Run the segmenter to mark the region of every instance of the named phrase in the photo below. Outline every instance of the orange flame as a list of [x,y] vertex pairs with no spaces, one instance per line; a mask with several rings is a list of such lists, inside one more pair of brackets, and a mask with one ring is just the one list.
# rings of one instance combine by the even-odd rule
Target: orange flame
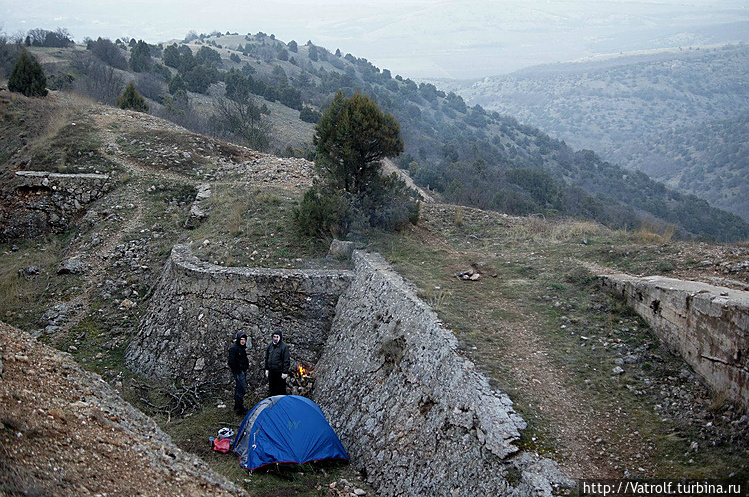
[[304,378],[309,376],[309,371],[306,369],[301,365],[299,365],[298,368],[298,373],[299,377]]

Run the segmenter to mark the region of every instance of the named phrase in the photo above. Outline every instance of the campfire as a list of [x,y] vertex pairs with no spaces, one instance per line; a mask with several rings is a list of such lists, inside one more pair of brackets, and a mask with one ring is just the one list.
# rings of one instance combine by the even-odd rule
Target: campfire
[[307,396],[311,394],[314,384],[313,372],[305,367],[301,364],[299,364],[289,377],[288,385],[290,393],[294,395]]

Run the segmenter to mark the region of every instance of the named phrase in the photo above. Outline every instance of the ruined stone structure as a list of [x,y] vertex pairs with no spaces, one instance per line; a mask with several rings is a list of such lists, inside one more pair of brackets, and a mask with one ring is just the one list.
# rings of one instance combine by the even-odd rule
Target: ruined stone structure
[[494,391],[469,360],[459,355],[454,334],[442,327],[436,315],[378,255],[354,252],[355,271],[311,271],[227,268],[198,261],[185,246],[174,247],[147,314],[125,355],[131,369],[152,377],[174,377],[189,381],[228,376],[225,353],[237,330],[249,334],[248,351],[251,364],[249,384],[263,384],[261,360],[271,330],[279,328],[285,331],[293,358],[315,370],[314,398],[329,418],[357,467],[364,470],[380,495],[446,496],[461,495],[551,495],[554,485],[564,480],[555,463],[519,449],[517,443],[525,424],[506,395]]
[[251,386],[264,383],[264,352],[273,330],[280,329],[292,352],[292,360],[308,366],[317,362],[327,339],[338,299],[353,277],[351,271],[315,270],[283,270],[223,267],[199,261],[186,246],[178,246],[173,249],[156,289],[148,312],[126,353],[126,362],[130,368],[147,376],[171,378],[192,382],[214,379],[229,383],[231,376],[226,362],[228,349],[237,332],[244,331],[248,336],[247,350],[250,363],[248,382]]
[[598,276],[601,286],[624,299],[648,323],[663,342],[682,357],[705,381],[715,392],[724,394],[730,399],[749,407],[749,292],[720,287],[698,282],[684,281],[656,276],[641,278],[620,274]]
[[459,354],[454,333],[443,328],[437,316],[385,262],[380,255],[354,252],[355,279],[340,299],[327,346],[316,368],[315,401],[321,406],[357,466],[366,470],[370,482],[382,496],[531,495],[551,495],[553,485],[563,480],[554,462],[520,450],[516,444],[526,424],[514,410],[508,396],[491,389],[485,377],[476,371],[472,362]]
[[14,239],[37,236],[52,231],[64,231],[71,221],[82,214],[88,204],[96,200],[111,189],[110,176],[101,174],[65,174],[40,171],[16,171],[11,190],[4,191],[0,208],[0,239]]

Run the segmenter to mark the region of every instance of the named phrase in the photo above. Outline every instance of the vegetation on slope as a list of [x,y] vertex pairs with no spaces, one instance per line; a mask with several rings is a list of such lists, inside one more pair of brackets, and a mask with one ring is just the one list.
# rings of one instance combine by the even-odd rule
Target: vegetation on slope
[[683,193],[698,195],[715,206],[749,219],[746,124],[749,107],[749,93],[745,82],[749,76],[749,46],[743,44],[718,47],[688,49],[530,68],[505,76],[492,77],[457,90],[468,101],[515,117],[579,148],[591,149],[631,170],[639,170]]
[[[461,349],[490,379],[494,387],[510,392],[530,426],[524,433],[523,446],[552,456],[573,474],[587,476],[742,477],[747,474],[747,426],[737,408],[718,398],[713,400],[685,365],[662,348],[646,326],[615,301],[598,293],[583,262],[629,272],[699,278],[721,277],[748,284],[746,247],[672,241],[668,233],[612,231],[594,223],[522,218],[446,204],[426,205],[418,224],[397,234],[379,233],[366,247],[381,251],[417,288],[461,341]],[[172,410],[168,401],[186,385],[156,384],[133,376],[123,364],[123,352],[147,309],[161,270],[173,244],[189,243],[201,259],[224,265],[272,267],[331,267],[341,263],[325,257],[327,244],[298,235],[292,214],[312,180],[300,170],[310,165],[298,159],[272,157],[188,131],[148,115],[100,106],[55,91],[44,101],[0,92],[7,118],[2,121],[9,136],[27,135],[9,146],[2,168],[6,178],[30,149],[39,157],[54,157],[61,145],[75,162],[65,167],[95,169],[105,158],[115,179],[114,189],[71,223],[68,232],[22,241],[16,239],[0,245],[0,314],[5,320],[66,351],[120,390],[126,399],[156,419],[181,448],[194,452],[253,495],[284,494],[319,495],[332,480],[358,478],[352,467],[307,467],[289,472],[247,475],[232,457],[211,451],[206,439],[224,425],[236,425],[241,421],[224,407],[231,396],[231,385],[216,384],[185,411]],[[184,226],[199,184],[208,182],[213,190],[206,220],[192,231]],[[59,274],[61,263],[78,253],[86,263],[82,274]],[[468,282],[455,276],[475,266],[482,278]],[[628,359],[623,375],[611,374],[616,361]],[[50,116],[58,123],[45,128]]]
[[[88,51],[77,47],[40,49],[47,57],[47,69],[58,88],[72,88],[113,104],[127,80],[134,80],[139,93],[149,99],[152,112],[196,131],[256,146],[266,146],[280,155],[312,156],[312,123],[340,89],[348,96],[358,91],[372,98],[383,110],[394,115],[400,123],[406,150],[398,164],[409,172],[418,185],[432,189],[448,201],[515,214],[537,213],[547,216],[570,216],[593,219],[615,228],[637,228],[644,218],[658,219],[663,224],[676,224],[680,235],[719,240],[736,240],[749,238],[749,226],[738,217],[719,212],[692,195],[678,195],[640,175],[636,186],[628,183],[629,177],[590,152],[575,152],[563,142],[496,112],[489,112],[477,104],[470,108],[457,94],[443,91],[431,84],[415,82],[349,54],[333,53],[312,43],[283,42],[268,34],[215,33],[190,36],[181,42],[152,45],[125,40],[88,42]],[[252,115],[257,124],[251,127],[267,139],[247,139],[258,136],[231,125],[226,112],[219,112],[220,103],[241,102],[246,106],[228,115]],[[639,194],[635,197],[622,193],[622,182]],[[121,70],[122,60],[116,53],[130,60],[130,71]],[[708,213],[695,219],[694,212]],[[133,66],[134,50],[137,63]]]

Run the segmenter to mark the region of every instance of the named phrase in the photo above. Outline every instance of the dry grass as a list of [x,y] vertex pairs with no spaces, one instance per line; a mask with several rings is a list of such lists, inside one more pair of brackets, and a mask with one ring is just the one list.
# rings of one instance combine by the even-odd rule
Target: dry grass
[[464,223],[464,211],[462,207],[458,206],[455,208],[454,215],[454,222],[457,227],[462,227]]
[[669,224],[664,226],[656,223],[645,220],[643,220],[639,229],[634,235],[637,240],[643,243],[667,243],[671,241],[676,233],[678,228],[674,224]]
[[438,311],[443,310],[449,305],[454,295],[452,291],[444,289],[440,287],[433,287],[435,288],[428,289],[418,292],[418,296],[428,304],[429,306]]
[[530,241],[538,243],[566,243],[573,240],[596,236],[603,236],[610,233],[609,229],[599,224],[590,221],[547,219],[537,216],[530,216],[512,225],[507,231],[508,238],[515,242]]
[[53,172],[90,172],[111,170],[112,166],[98,151],[101,144],[91,119],[87,112],[85,99],[75,96],[66,95],[56,97],[56,105],[49,107],[39,125],[40,132],[30,141],[30,163],[35,170],[43,170]]
[[32,321],[37,312],[41,312],[48,303],[42,298],[50,292],[49,286],[51,282],[56,285],[65,284],[62,278],[51,278],[56,272],[59,265],[63,242],[59,237],[54,237],[44,241],[44,250],[40,250],[38,246],[23,243],[18,251],[10,251],[4,246],[0,255],[0,315],[6,319],[18,315],[26,316],[15,323],[19,324]]
[[[605,469],[620,475],[624,468],[647,468],[640,474],[661,477],[680,475],[726,474],[746,467],[742,448],[705,448],[698,465],[690,463],[688,438],[698,437],[697,429],[678,420],[664,421],[656,411],[659,389],[649,385],[678,376],[683,362],[671,357],[626,367],[627,375],[612,378],[611,370],[619,356],[618,347],[625,342],[629,350],[655,350],[658,341],[625,305],[597,292],[591,273],[579,261],[610,267],[623,264],[639,273],[668,262],[678,267],[678,259],[671,259],[673,248],[662,243],[641,243],[635,234],[613,231],[589,221],[549,220],[538,217],[521,218],[439,204],[424,209],[421,226],[396,236],[387,235],[372,242],[371,249],[380,251],[396,270],[416,286],[419,297],[429,304],[458,339],[463,350],[500,390],[507,392],[530,425],[527,433],[535,442],[533,447],[591,475],[590,469]],[[483,276],[477,281],[463,281],[455,275],[476,266]],[[689,435],[679,441],[660,441],[658,433],[677,431]],[[590,449],[597,439],[607,441],[594,452]],[[724,405],[718,398],[715,409]]]

